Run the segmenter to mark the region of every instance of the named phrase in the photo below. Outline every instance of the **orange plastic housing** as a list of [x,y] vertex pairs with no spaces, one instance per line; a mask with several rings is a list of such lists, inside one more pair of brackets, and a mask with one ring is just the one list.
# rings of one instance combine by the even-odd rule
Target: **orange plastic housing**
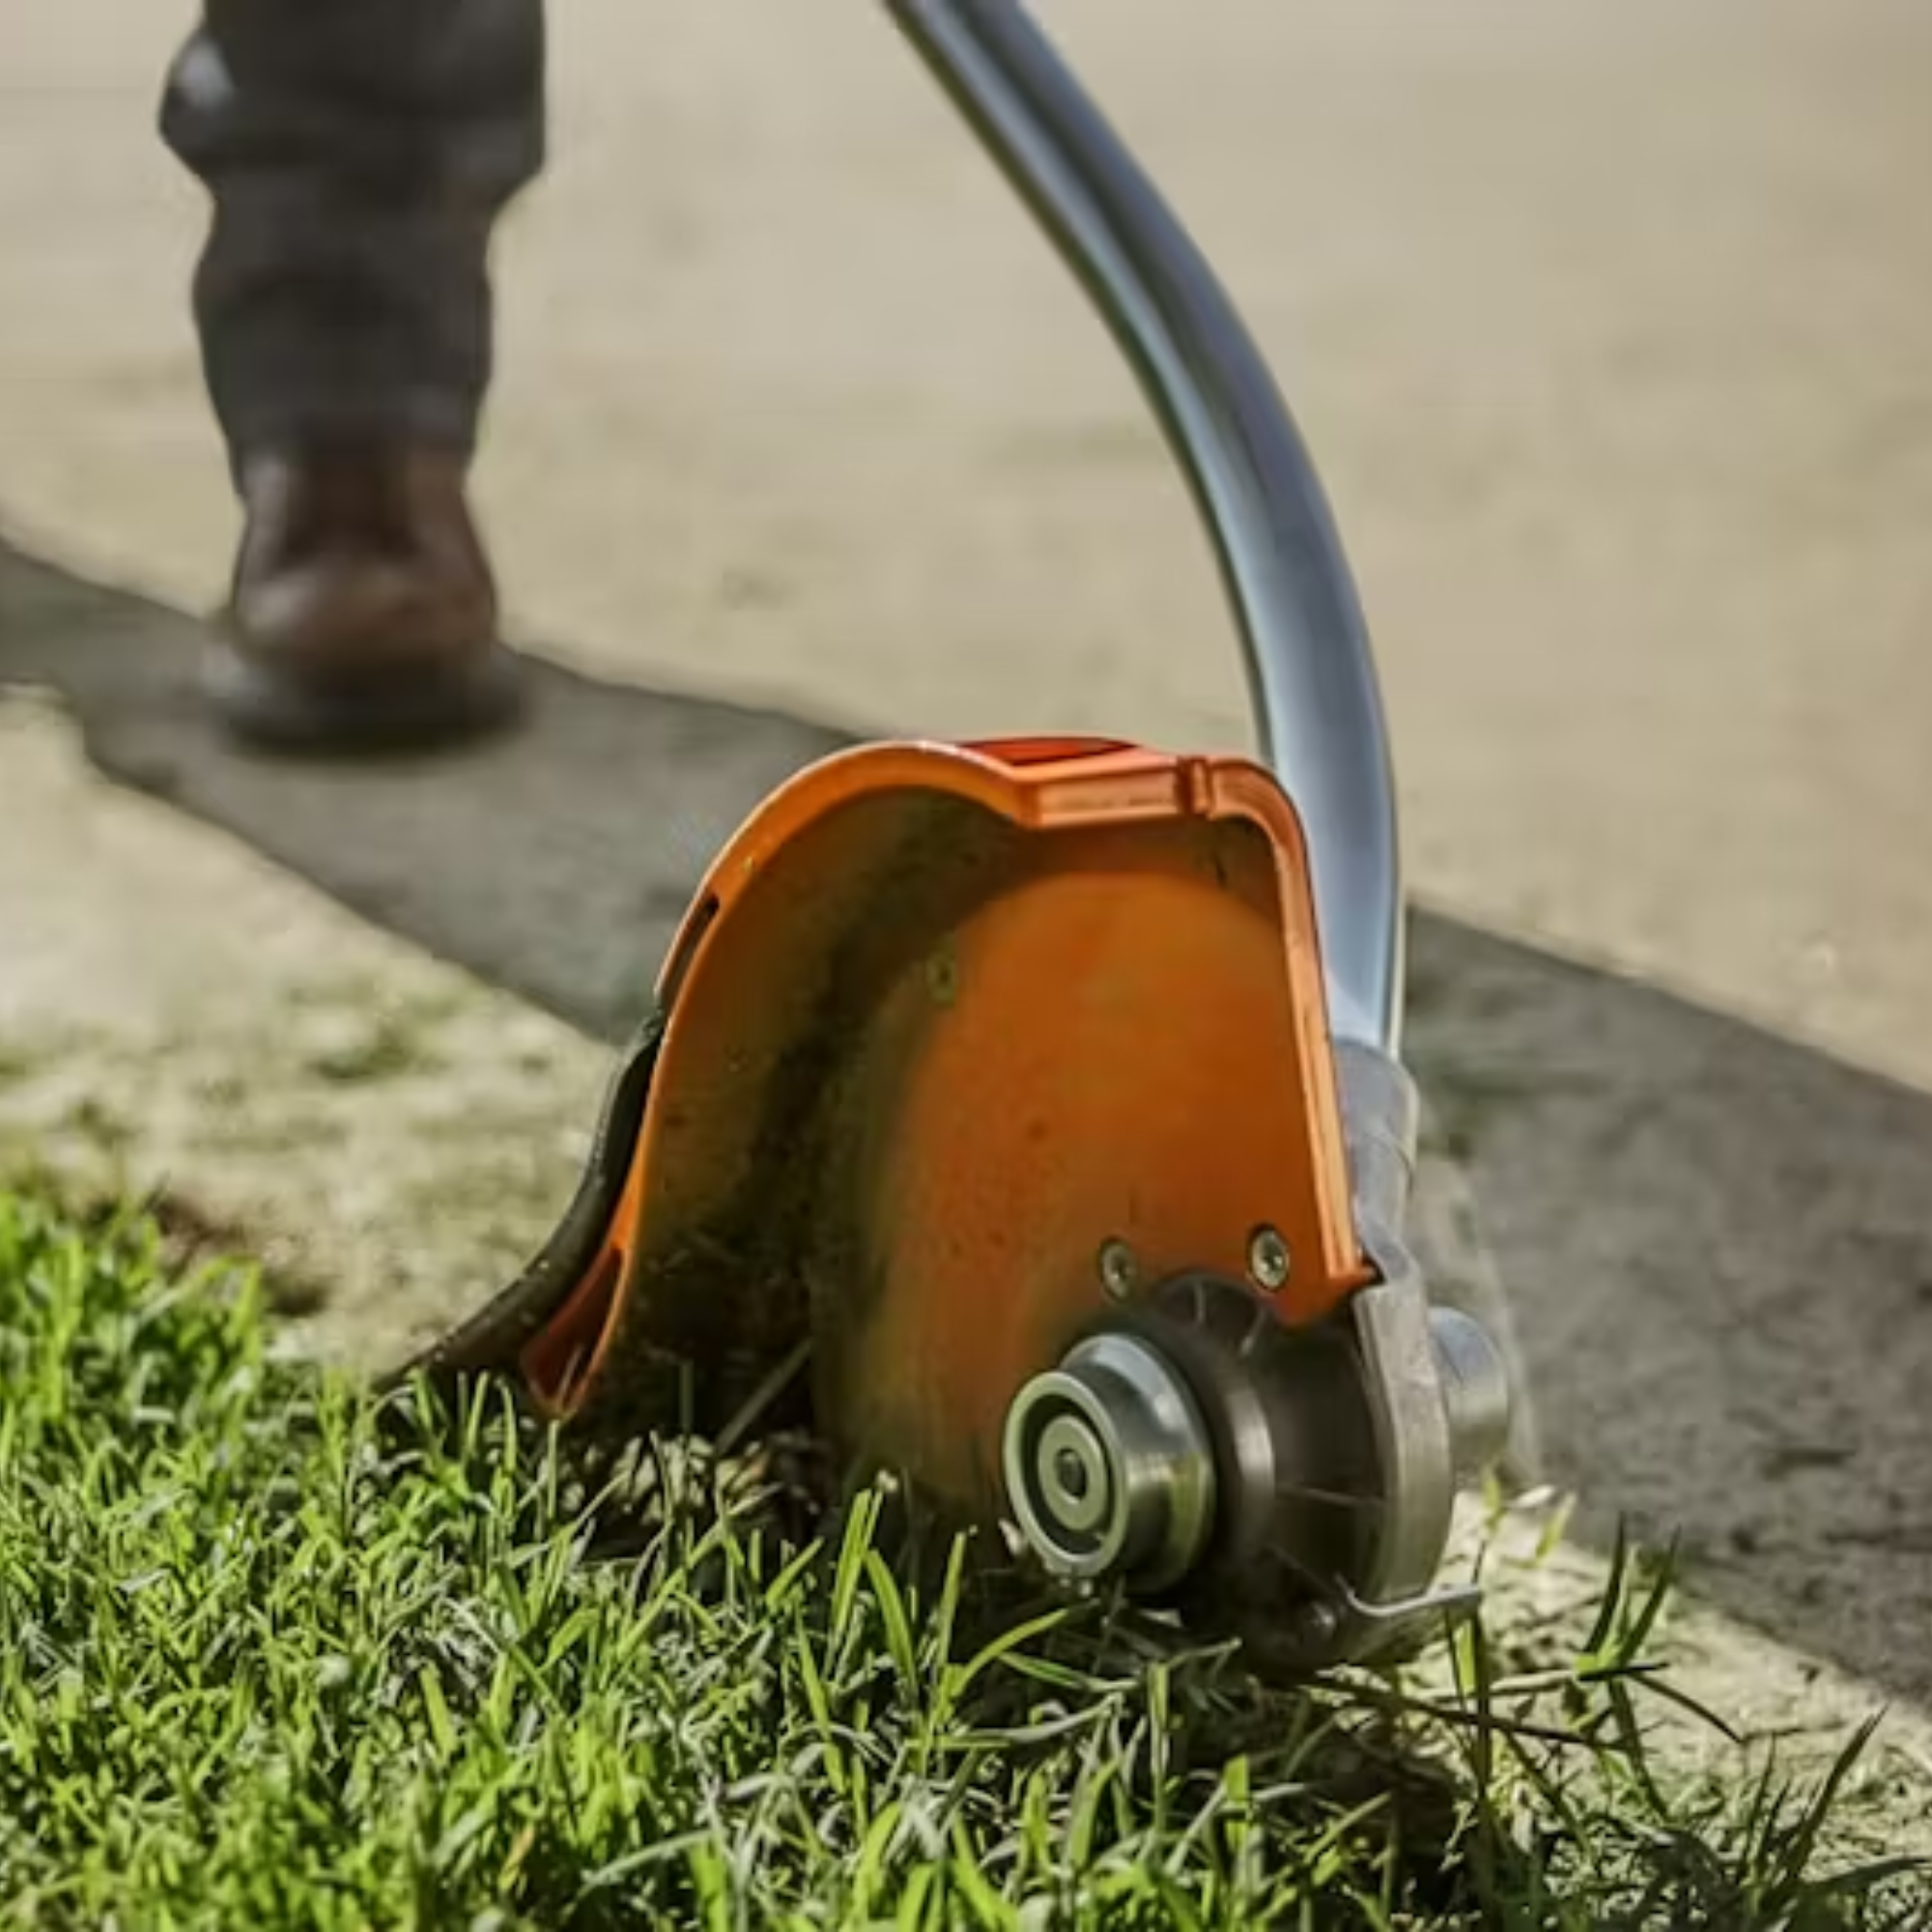
[[1293,1268],[1275,1305],[1288,1322],[1318,1318],[1369,1277],[1352,1221],[1307,859],[1297,815],[1274,779],[1245,758],[1171,756],[1108,740],[876,744],[828,758],[777,790],[745,824],[701,886],[661,978],[667,1027],[628,1180],[599,1259],[522,1359],[531,1385],[552,1412],[649,1406],[681,1363],[696,1426],[717,1428],[760,1374],[810,1335],[817,1400],[854,1454],[968,1504],[996,1494],[999,1430],[1011,1394],[1109,1305],[1097,1260],[1104,1243],[1125,1242],[1145,1285],[1190,1268],[1244,1276],[1253,1232],[1265,1223],[1287,1237]]

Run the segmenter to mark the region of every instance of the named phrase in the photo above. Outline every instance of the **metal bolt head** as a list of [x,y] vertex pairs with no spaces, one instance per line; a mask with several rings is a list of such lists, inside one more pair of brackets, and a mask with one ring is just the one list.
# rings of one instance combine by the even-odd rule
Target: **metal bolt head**
[[1098,1270],[1101,1282],[1108,1294],[1116,1300],[1124,1300],[1131,1294],[1139,1279],[1139,1264],[1134,1251],[1124,1240],[1115,1237],[1104,1242],[1099,1250]]
[[1249,1273],[1255,1284],[1267,1293],[1277,1293],[1287,1285],[1291,1273],[1292,1260],[1288,1244],[1277,1229],[1265,1225],[1256,1229],[1250,1238],[1248,1261]]
[[1289,1621],[1289,1640],[1291,1647],[1308,1661],[1325,1661],[1342,1630],[1343,1618],[1335,1605],[1324,1601],[1311,1601],[1301,1605],[1293,1613]]

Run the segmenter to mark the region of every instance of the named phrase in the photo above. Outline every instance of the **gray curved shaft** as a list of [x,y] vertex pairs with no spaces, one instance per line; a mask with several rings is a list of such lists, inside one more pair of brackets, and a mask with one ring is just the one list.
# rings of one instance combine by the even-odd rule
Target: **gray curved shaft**
[[1208,263],[1053,46],[1015,0],[884,0],[888,9],[1088,291],[1134,368],[1188,480],[1213,543],[1242,640],[1262,753],[1295,802],[1307,833],[1336,1034],[1395,1053],[1401,1040],[1404,927],[1396,808],[1382,706],[1366,624],[1326,500],[1299,435],[1265,364]]

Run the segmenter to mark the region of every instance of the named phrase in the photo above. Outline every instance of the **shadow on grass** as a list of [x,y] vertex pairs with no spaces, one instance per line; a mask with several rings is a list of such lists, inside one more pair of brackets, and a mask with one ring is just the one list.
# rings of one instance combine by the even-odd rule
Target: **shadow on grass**
[[[1603,1534],[1619,1512],[1655,1537],[1685,1533],[1687,1579],[1700,1596],[1906,1693],[1932,1694],[1932,1099],[1657,991],[1424,913],[1416,918],[1411,1048],[1444,1140],[1473,1190],[1520,1329],[1551,1477],[1584,1492],[1583,1529]],[[770,784],[842,741],[832,731],[779,716],[601,683],[542,664],[532,728],[466,756],[351,767],[270,764],[235,753],[212,733],[193,696],[201,627],[180,614],[0,549],[0,682],[51,687],[71,708],[102,773],[236,835],[366,918],[613,1042],[634,1025],[689,891],[713,852]]]

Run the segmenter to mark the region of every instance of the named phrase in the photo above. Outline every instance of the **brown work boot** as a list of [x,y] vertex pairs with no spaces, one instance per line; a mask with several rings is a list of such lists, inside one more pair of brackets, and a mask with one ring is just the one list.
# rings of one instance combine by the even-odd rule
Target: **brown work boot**
[[503,723],[517,708],[521,689],[515,658],[498,641],[495,583],[467,502],[465,459],[452,452],[397,445],[259,453],[241,464],[240,486],[245,524],[235,574],[224,646],[211,668],[208,688],[222,717],[237,733],[276,748],[349,751],[412,745],[472,734]]

